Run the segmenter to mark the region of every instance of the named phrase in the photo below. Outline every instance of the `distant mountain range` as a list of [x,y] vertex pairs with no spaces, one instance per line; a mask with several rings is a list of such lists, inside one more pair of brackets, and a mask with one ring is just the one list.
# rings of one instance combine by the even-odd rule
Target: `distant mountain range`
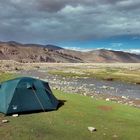
[[140,55],[136,54],[129,53],[120,51],[108,50],[103,49],[90,51],[86,52],[77,51],[65,49],[58,46],[53,45],[49,45],[31,44],[22,44],[17,42],[11,41],[7,42],[0,42],[0,60],[14,60],[20,62],[54,62],[61,63],[59,62],[66,63],[103,63],[107,62],[109,63],[113,62],[140,63]]

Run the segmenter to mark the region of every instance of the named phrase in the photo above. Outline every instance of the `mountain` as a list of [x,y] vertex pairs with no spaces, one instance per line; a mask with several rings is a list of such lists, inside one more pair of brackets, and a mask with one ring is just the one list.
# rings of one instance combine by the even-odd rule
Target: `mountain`
[[50,45],[31,44],[22,44],[17,42],[11,41],[7,42],[0,42],[0,60],[14,60],[20,62],[55,62],[60,63],[58,62],[69,63],[81,63],[88,62],[86,63],[107,62],[109,63],[114,62],[125,62],[129,63],[131,62],[136,63],[140,62],[140,55],[133,54],[120,51],[107,50],[103,49],[84,52],[77,51],[65,49],[58,46],[53,45],[49,44]]
[[68,54],[64,54],[58,50],[63,50],[64,49],[57,46],[52,45],[48,45],[30,44],[22,44],[15,42],[11,41],[7,42],[0,42],[0,60],[14,60],[20,62],[66,62],[64,63],[68,62],[72,63],[79,62],[83,62],[80,58]]
[[[140,55],[138,55],[134,54],[121,51],[115,51],[111,50],[99,49],[101,50],[96,50],[88,52],[84,57],[83,59],[84,59],[88,62],[118,62],[131,63],[129,62],[133,63],[140,62]],[[93,56],[95,57],[90,57]]]

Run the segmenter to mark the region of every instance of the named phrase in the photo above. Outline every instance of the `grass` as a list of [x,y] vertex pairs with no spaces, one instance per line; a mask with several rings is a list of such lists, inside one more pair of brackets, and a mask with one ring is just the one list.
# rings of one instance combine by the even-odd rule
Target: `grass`
[[[9,123],[0,125],[0,136],[1,140],[33,140],[45,140],[49,139],[56,140],[86,140],[84,139],[91,140],[95,139],[100,140],[129,140],[139,140],[140,138],[139,131],[140,133],[140,110],[136,108],[105,101],[92,99],[92,98],[74,94],[66,94],[59,91],[54,91],[55,96],[59,99],[67,101],[56,111],[47,112],[43,113],[37,113],[24,115],[20,115],[17,119],[9,116],[4,118],[2,114],[0,114],[0,119],[7,119],[10,121]],[[96,132],[90,133],[87,129],[88,126],[92,126],[98,129]]]
[[0,73],[0,82],[2,82],[8,80],[9,80],[16,77],[16,74],[10,73]]
[[48,72],[53,75],[57,75],[65,77],[77,77],[81,78],[84,77],[88,77],[93,78],[106,80],[119,81],[130,83],[133,83],[140,84],[140,70],[133,70],[133,71],[128,69],[116,68],[110,68],[112,67],[108,68],[109,67],[101,68],[84,69],[81,68],[79,71],[76,66],[75,70],[74,68],[69,70],[70,71],[65,71],[65,69],[59,70],[52,70]]
[[66,77],[88,77],[100,79],[109,80],[114,80],[121,81],[125,82],[132,83],[140,84],[140,63],[20,63],[7,60],[9,61],[0,61],[0,67],[1,71],[6,71],[13,72],[23,70],[48,70],[45,72],[47,72],[54,75],[60,75]]
[[[54,93],[57,98],[62,100],[66,100],[63,106],[62,106],[56,111],[38,113],[22,115],[16,118],[9,116],[4,117],[4,115],[0,113],[0,121],[5,118],[11,122],[4,124],[0,123],[0,139],[3,140],[43,140],[51,139],[54,140],[86,140],[84,139],[91,140],[95,139],[100,140],[139,140],[140,136],[139,131],[140,133],[140,109],[136,108],[111,102],[107,102],[102,100],[96,100],[89,97],[83,96],[76,94],[68,94],[55,90]],[[12,78],[17,75],[12,74],[2,73],[0,77],[1,77],[0,81],[4,81]],[[88,126],[92,126],[98,129],[96,132],[90,133],[87,128]]]

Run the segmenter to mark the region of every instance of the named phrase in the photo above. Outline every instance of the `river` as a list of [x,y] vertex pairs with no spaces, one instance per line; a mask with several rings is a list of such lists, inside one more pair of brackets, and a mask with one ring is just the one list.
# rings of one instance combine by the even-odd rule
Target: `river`
[[30,76],[40,78],[49,82],[52,87],[55,86],[65,89],[68,89],[68,91],[71,89],[78,91],[86,91],[86,90],[91,93],[104,94],[119,96],[123,96],[128,97],[134,99],[140,99],[140,85],[128,83],[126,83],[118,81],[112,81],[100,80],[92,78],[66,78],[59,76],[49,75],[47,72],[43,71],[33,70],[29,70],[31,71],[21,71],[20,74],[24,76]]

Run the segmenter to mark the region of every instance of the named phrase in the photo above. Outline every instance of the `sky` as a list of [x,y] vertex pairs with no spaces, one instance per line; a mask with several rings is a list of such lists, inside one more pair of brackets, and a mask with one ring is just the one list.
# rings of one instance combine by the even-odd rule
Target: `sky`
[[88,51],[89,50],[102,48],[107,49],[122,50],[131,52],[140,53],[140,0],[0,0],[0,41],[15,41],[23,43],[53,44],[61,47],[68,48],[76,50]]

